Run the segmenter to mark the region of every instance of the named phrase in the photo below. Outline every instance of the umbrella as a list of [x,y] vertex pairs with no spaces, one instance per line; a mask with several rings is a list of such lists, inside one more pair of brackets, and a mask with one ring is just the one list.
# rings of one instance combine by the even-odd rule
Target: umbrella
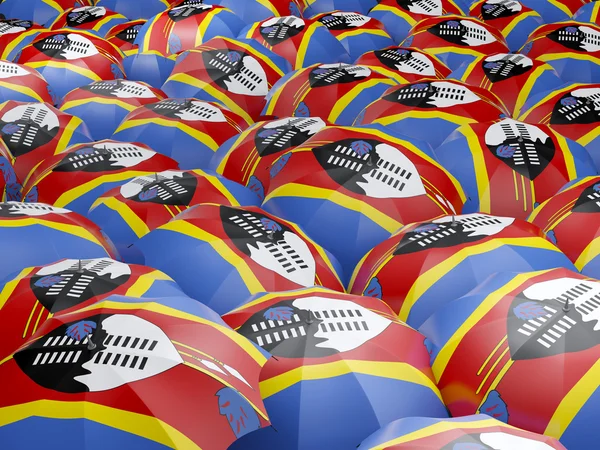
[[68,209],[83,215],[87,214],[89,209],[96,198],[112,189],[138,176],[162,170],[179,168],[177,162],[168,157],[157,153],[143,144],[105,140],[96,142],[75,145],[58,154],[46,159],[37,166],[25,183],[22,193],[25,201],[41,202]]
[[470,62],[477,57],[494,53],[508,53],[509,49],[503,36],[499,30],[475,18],[456,15],[446,15],[446,16],[424,19],[414,26],[407,37],[400,45],[405,46],[412,46],[423,49],[436,56],[452,70],[457,69],[461,64]]
[[353,11],[362,14],[367,14],[371,8],[372,8],[376,5],[378,0],[298,0],[301,5],[301,11],[304,17],[312,17],[317,14],[336,10]]
[[544,22],[549,24],[551,23],[569,20],[579,9],[583,5],[591,1],[592,0],[549,0],[541,2],[537,0],[519,0],[523,5],[534,10],[540,14]]
[[189,99],[166,99],[159,102],[146,105],[137,108],[127,115],[114,134],[113,139],[124,141],[145,143],[156,151],[171,157],[177,161],[182,169],[204,168],[219,146],[231,137],[239,133],[249,125],[242,117],[214,103],[206,102],[188,98]]
[[379,450],[383,449],[398,450],[418,449],[423,450],[456,450],[463,449],[492,450],[567,450],[559,441],[552,438],[525,431],[508,425],[485,414],[480,414],[448,419],[437,419],[418,417],[400,419],[390,423],[367,438],[356,449],[361,450]]
[[0,202],[11,201],[20,201],[22,194],[22,185],[20,181],[17,177],[11,162],[10,152],[2,140],[0,140]]
[[144,52],[138,51],[138,44],[134,40],[134,46],[137,50],[123,60],[123,64],[127,79],[144,82],[156,88],[161,88],[173,70],[177,56],[176,54],[165,56],[157,52]]
[[31,103],[8,101],[0,105],[0,136],[8,148],[10,157],[15,169],[18,178],[24,182],[35,167],[44,159],[61,152],[68,147],[75,144],[92,141],[88,129],[81,119],[60,111],[49,104],[43,103]]
[[381,22],[371,17],[353,12],[339,11],[331,11],[314,16],[313,19],[318,21],[327,27],[330,32],[339,40],[347,51],[351,61],[354,61],[366,52],[376,50],[390,46],[394,44],[394,42],[384,26]]
[[119,79],[114,80],[96,81],[70,91],[64,98],[60,107],[61,111],[81,118],[87,125],[91,135],[94,140],[108,139],[112,136],[120,124],[127,115],[138,107],[165,99],[167,95],[163,92],[144,83]]
[[600,4],[595,1],[590,1],[592,2],[587,3],[580,7],[577,11],[573,16],[573,20],[580,22],[589,22],[598,24],[599,15],[600,9]]
[[505,118],[501,122],[464,125],[456,130],[434,153],[443,166],[458,179],[465,190],[468,199],[463,208],[463,213],[479,212],[525,219],[537,205],[552,196],[566,183],[577,178],[599,174],[591,158],[584,147],[560,135],[545,125],[535,125]]
[[524,55],[516,54],[499,53],[476,58],[469,64],[465,64],[451,74],[450,78],[459,80],[468,84],[479,86],[490,91],[496,95],[513,117],[517,117],[527,100],[539,93],[556,89],[564,84],[552,66],[539,60],[534,60]]
[[523,46],[532,32],[544,23],[543,19],[538,12],[541,2],[537,2],[535,8],[531,8],[518,1],[507,2],[500,0],[476,0],[470,7],[470,15],[500,30],[505,38],[509,49],[512,51],[516,51]]
[[546,235],[561,249],[584,275],[595,277],[600,277],[600,251],[598,246],[600,242],[598,238],[600,222],[598,221],[600,215],[594,213],[600,212],[600,203],[596,203],[600,197],[600,177],[587,177],[571,182],[555,195],[538,206],[527,220],[541,228]]
[[243,29],[239,34],[240,38],[252,39],[267,47],[268,49],[286,59],[295,70],[319,63],[326,64],[351,62],[348,54],[342,43],[338,41],[324,25],[315,20],[304,19],[293,15],[292,16],[274,17],[251,25]]
[[49,29],[67,29],[84,30],[92,32],[96,34],[100,37],[105,37],[111,28],[117,25],[127,22],[127,18],[121,14],[108,10],[102,6],[86,6],[82,7],[72,8],[66,10],[57,17],[57,19],[47,25]]
[[[200,0],[200,3],[212,4],[216,4],[230,9],[246,23],[253,23],[273,17],[285,16],[290,14],[300,16],[300,12],[302,0],[266,0],[250,1],[228,0]],[[199,0],[186,0],[191,2]]]
[[594,24],[572,21],[566,21],[558,23],[544,25],[535,30],[521,49],[520,53],[527,55],[531,58],[546,62],[554,67],[561,78],[565,82],[574,82],[589,83],[600,82],[600,26]]
[[99,196],[92,206],[88,215],[91,220],[98,224],[111,239],[125,260],[136,255],[130,253],[129,247],[152,230],[167,223],[171,219],[191,206],[203,203],[213,203],[232,206],[259,205],[259,199],[253,192],[223,177],[199,170],[187,171],[170,170],[137,177]]
[[286,117],[290,116],[301,117],[318,116],[331,123],[342,125],[351,125],[357,116],[367,105],[380,97],[389,87],[397,85],[396,81],[365,66],[339,64],[318,64],[294,71],[274,85],[267,97],[267,102],[263,114],[278,117]]
[[104,7],[109,10],[114,11],[126,17],[130,20],[136,20],[141,19],[146,20],[166,10],[170,6],[171,0],[145,0],[141,1],[123,0],[97,0],[95,5]]
[[442,79],[447,77],[451,72],[438,58],[414,47],[401,47],[393,46],[365,53],[356,60],[355,64],[369,67],[401,83],[409,83],[417,81],[425,77]]
[[441,0],[437,1],[419,0],[379,0],[377,4],[369,11],[369,15],[383,23],[386,28],[397,43],[402,42],[408,35],[410,31],[419,21],[430,18],[448,14],[455,15],[464,15],[466,11],[460,1],[456,0]]
[[[251,449],[346,450],[354,447],[363,439],[389,421],[409,416],[446,417],[446,411],[433,381],[423,336],[397,319],[387,305],[376,299],[332,292],[321,288],[311,288],[294,291],[270,293],[256,296],[248,303],[224,316],[224,320],[241,334],[272,354],[261,372],[260,390],[272,425],[277,432],[258,431],[257,435],[271,436],[272,440],[260,445],[246,445],[246,439],[239,440],[240,448]],[[250,433],[247,437],[251,442],[256,439]]]
[[337,275],[338,263],[324,250],[307,236],[301,228],[294,224],[278,218],[256,207],[235,207],[213,204],[201,204],[189,209],[141,238],[133,247],[140,252],[139,261],[163,271],[172,277],[188,295],[207,305],[221,314],[225,313],[243,304],[249,295],[267,291],[277,291],[319,285],[343,292],[343,287]]
[[274,84],[286,73],[292,69],[287,61],[253,40],[235,40],[227,38],[215,38],[193,49],[182,53],[177,59],[174,69],[162,88],[170,97],[177,98],[191,97],[219,103],[241,116],[250,124],[259,117],[265,104],[265,97]]
[[[59,314],[46,321],[29,341],[0,364],[0,375],[5,382],[0,395],[0,439],[9,447],[35,448],[39,446],[52,450],[72,447],[98,450],[102,448],[139,448],[224,449],[240,435],[268,424],[258,389],[258,375],[265,358],[259,350],[228,327],[178,309],[149,301],[145,303],[107,300],[67,314]],[[47,430],[57,434],[55,438],[48,442]],[[198,304],[187,298],[188,308]]]
[[0,4],[0,12],[4,17],[15,18],[31,21],[44,25],[49,21],[54,19],[65,10],[74,6],[84,6],[89,3],[85,0],[30,0],[26,1],[20,0],[3,0]]
[[440,80],[428,78],[419,81],[390,88],[378,99],[367,106],[356,118],[354,125],[377,124],[404,135],[425,141],[435,149],[458,127],[465,124],[496,120],[509,114],[499,98],[493,93],[479,86],[474,86],[455,80]]
[[600,130],[597,125],[600,120],[598,109],[600,109],[600,84],[570,83],[558,89],[542,93],[530,99],[521,112],[519,120],[546,125],[562,135],[577,142],[586,147],[595,163],[596,167],[600,169]]
[[21,270],[25,267],[48,264],[63,258],[72,258],[79,259],[109,257],[118,258],[116,251],[109,239],[105,237],[99,227],[84,217],[65,209],[39,203],[0,202],[0,235],[2,240],[5,257],[0,260],[0,282],[12,274]]
[[26,66],[6,61],[0,60],[0,104],[10,100],[25,102],[44,102],[52,104],[57,103],[59,99],[54,96],[51,89],[45,79],[35,70]]
[[270,181],[270,169],[274,162],[287,151],[302,144],[313,135],[326,126],[325,122],[318,117],[289,117],[273,120],[258,122],[253,125],[238,135],[230,139],[217,150],[209,166],[227,178],[248,187],[259,196],[260,200],[264,200]]
[[[18,19],[8,19],[0,17],[0,57],[5,60],[17,61],[23,48],[31,43],[37,36],[40,32],[46,29],[30,21]],[[5,4],[0,2],[0,7]]]
[[147,20],[138,19],[113,26],[106,35],[106,39],[121,50],[126,57],[135,55],[138,50],[138,46],[134,43],[140,30]]
[[88,84],[93,81],[123,78],[122,53],[116,46],[88,31],[63,30],[41,32],[31,44],[24,48],[17,62],[33,68],[40,72],[48,82],[57,96],[63,97],[72,89]]
[[453,416],[484,413],[515,427],[560,439],[562,444],[570,450],[583,450],[600,437],[598,428],[593,425],[598,407],[597,392],[600,350],[596,329],[600,282],[565,269],[513,274],[497,274],[469,294],[439,309],[419,330],[429,337],[434,374],[445,402]]
[[364,254],[389,236],[404,224],[455,213],[461,209],[465,199],[461,186],[444,168],[424,152],[415,141],[386,133],[380,128],[325,127],[303,144],[280,157],[272,166],[270,186],[263,205],[267,211],[297,223],[336,257],[342,265],[345,283],[349,280],[354,268]]
[[0,343],[0,360],[4,359],[28,340],[46,320],[59,313],[68,313],[105,299],[112,295],[124,295],[143,298],[184,296],[179,287],[165,274],[152,268],[136,265],[130,265],[107,258],[93,259],[62,259],[51,264],[23,269],[18,275],[5,283],[0,294],[0,325],[3,330],[3,338]]
[[430,221],[407,225],[368,253],[355,269],[348,291],[354,294],[374,296],[381,299],[391,306],[400,319],[417,328],[440,307],[466,294],[496,272],[524,272],[562,267],[576,270],[567,257],[554,245],[546,239],[542,231],[537,227],[518,219],[475,213],[471,214],[444,217]]

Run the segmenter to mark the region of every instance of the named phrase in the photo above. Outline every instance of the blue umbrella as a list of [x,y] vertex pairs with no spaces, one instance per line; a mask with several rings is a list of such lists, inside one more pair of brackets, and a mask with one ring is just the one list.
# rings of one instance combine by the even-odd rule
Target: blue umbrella
[[585,3],[589,0],[539,0],[520,0],[524,5],[540,14],[545,23],[553,23],[568,20],[576,13],[583,3]]
[[0,3],[0,13],[8,18],[17,18],[23,20],[30,20],[36,23],[43,25],[49,21],[54,19],[67,8],[75,6],[82,6],[82,3],[77,0],[60,0],[56,1],[48,0],[5,0]]
[[129,79],[146,83],[155,88],[159,88],[165,83],[172,71],[175,65],[177,55],[164,56],[156,52],[142,52],[138,51],[138,53],[126,56],[123,60],[123,65],[126,77]]
[[367,14],[371,8],[372,8],[377,4],[377,0],[299,0],[304,4],[303,13],[304,17],[312,17],[320,13],[338,10],[357,12],[361,14]]
[[167,9],[170,4],[168,0],[97,0],[97,6],[102,6],[108,9],[119,13],[131,20],[142,19],[148,19],[157,14]]

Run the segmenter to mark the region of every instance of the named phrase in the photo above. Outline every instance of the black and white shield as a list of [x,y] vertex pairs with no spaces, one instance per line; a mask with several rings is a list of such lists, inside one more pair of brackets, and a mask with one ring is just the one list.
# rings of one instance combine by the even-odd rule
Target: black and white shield
[[412,84],[404,85],[383,96],[384,100],[412,107],[425,108],[446,108],[458,105],[468,104],[480,101],[480,97],[464,85],[445,81],[421,81]]
[[442,0],[396,0],[398,5],[403,9],[412,13],[421,15],[436,16],[440,16],[444,13],[443,9]]
[[189,2],[176,7],[172,8],[168,11],[168,17],[174,22],[178,22],[186,19],[190,17],[204,14],[213,9],[213,5],[208,5],[203,3]]
[[416,74],[432,77],[436,75],[435,67],[431,59],[425,54],[402,48],[393,48],[391,49],[376,50],[374,54],[381,63],[390,69],[405,73]]
[[154,156],[155,152],[133,144],[116,142],[105,142],[101,143],[94,143],[87,146],[68,153],[64,157],[58,164],[53,167],[53,172],[108,172],[120,170],[127,168],[132,168],[141,163],[148,160]]
[[252,315],[237,331],[276,357],[295,358],[315,358],[331,356],[339,353],[351,351],[360,347],[383,333],[392,322],[388,319],[366,308],[351,301],[318,297],[306,297],[293,300],[282,301]]
[[584,52],[596,52],[600,50],[600,32],[595,29],[585,25],[566,25],[548,34],[547,37],[569,49]]
[[0,79],[7,79],[20,77],[29,75],[29,72],[19,65],[11,62],[0,60]]
[[116,37],[121,40],[133,44],[138,35],[140,30],[143,26],[140,24],[136,24],[128,27],[119,32]]
[[600,327],[597,322],[600,318],[600,283],[597,282],[565,277],[537,283],[527,288],[515,297],[510,307],[507,320],[508,342],[512,360],[524,360],[541,358],[586,350],[600,344]]
[[475,22],[468,20],[447,19],[439,22],[428,29],[428,31],[444,40],[453,44],[462,46],[475,47],[491,43],[497,40],[494,35],[489,32],[485,27]]
[[60,130],[60,125],[58,117],[54,111],[48,106],[42,103],[36,104],[27,104],[19,105],[5,112],[0,118],[0,135],[14,157],[19,157],[47,144],[55,138]]
[[0,203],[0,218],[12,218],[35,217],[50,214],[64,214],[72,212],[70,210],[64,209],[41,203],[3,202],[5,203]]
[[481,16],[484,21],[492,20],[500,18],[505,18],[513,16],[521,12],[523,8],[520,2],[516,0],[486,0],[481,6],[480,12]]
[[31,21],[16,19],[12,19],[0,18],[0,36],[11,34],[17,34],[26,31],[34,25]]
[[410,159],[399,150],[388,144],[372,139],[345,139],[320,146],[313,149],[313,153],[318,162],[332,179],[341,186],[355,193],[375,198],[408,198],[426,194],[424,186],[415,166]]
[[575,213],[600,213],[600,182],[592,185],[588,187],[582,192],[577,200],[574,205],[571,211]]
[[156,98],[156,95],[146,85],[133,81],[117,79],[119,80],[100,80],[81,87],[81,89],[106,97],[112,97],[124,99],[139,98]]
[[324,87],[337,84],[353,83],[368,78],[372,72],[367,66],[352,65],[339,63],[340,64],[323,64],[311,70],[309,74],[309,83],[312,88]]
[[124,198],[134,201],[144,203],[151,203],[167,205],[173,205],[188,206],[191,202],[197,187],[197,178],[191,173],[179,171],[165,171],[151,175],[146,175],[137,177],[121,186],[120,193]]
[[555,144],[550,136],[537,126],[516,121],[512,119],[505,119],[490,126],[485,134],[485,143],[494,156],[524,177],[533,180],[542,173],[551,162],[556,152]]
[[285,16],[283,17],[274,17],[267,20],[260,24],[259,31],[262,37],[269,45],[274,46],[296,36],[302,32],[306,25],[304,20],[295,16]]
[[498,234],[514,222],[514,218],[502,217],[476,213],[449,217],[445,217],[428,222],[422,223],[411,231],[406,232],[395,250],[394,255],[409,254],[430,249],[447,248],[479,241]]
[[333,12],[324,16],[319,19],[319,22],[326,26],[330,30],[338,31],[356,28],[360,27],[368,23],[371,19],[370,17],[354,12],[343,12]]
[[554,106],[550,120],[550,124],[562,125],[575,124],[592,124],[600,121],[600,88],[589,88],[581,87],[565,94],[558,100]]
[[176,119],[188,121],[221,122],[226,122],[226,118],[221,109],[214,105],[206,102],[196,100],[184,99],[166,99],[159,102],[147,105],[145,107],[162,116],[172,119]]
[[214,50],[207,50],[202,52],[203,61],[208,74],[215,84],[233,94],[252,96],[264,96],[268,93],[269,87],[267,77],[265,72],[259,61],[254,57],[244,52],[235,50],[223,49],[218,49]]
[[66,19],[66,23],[68,27],[75,27],[79,26],[96,21],[100,19],[106,15],[106,10],[104,7],[94,6],[84,6],[86,7],[75,8],[68,14]]
[[98,50],[92,42],[84,35],[72,33],[57,33],[40,40],[33,43],[33,45],[36,49],[53,59],[66,60],[73,60],[90,57],[99,54]]
[[524,74],[533,69],[533,61],[525,55],[515,54],[495,54],[497,55],[488,56],[481,62],[483,71],[488,79],[493,83],[499,82]]
[[270,121],[258,129],[255,134],[254,141],[259,156],[263,157],[275,154],[300,145],[326,126],[325,122],[319,117],[292,117],[288,118]]

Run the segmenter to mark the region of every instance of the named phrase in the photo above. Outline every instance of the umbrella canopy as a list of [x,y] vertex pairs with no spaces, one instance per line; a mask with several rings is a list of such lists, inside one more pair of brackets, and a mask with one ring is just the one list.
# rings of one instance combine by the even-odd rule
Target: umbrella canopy
[[298,0],[301,5],[301,11],[304,17],[312,17],[317,14],[330,11],[337,10],[353,11],[361,14],[365,14],[376,5],[378,0]]
[[4,202],[9,201],[20,201],[22,194],[22,185],[20,181],[17,177],[11,162],[10,154],[3,141],[0,139],[0,201]]
[[600,26],[590,23],[571,21],[543,25],[534,31],[519,52],[535,59],[546,62],[554,67],[561,78],[565,82],[574,82],[589,83],[600,82]]
[[546,125],[562,135],[577,142],[586,147],[595,163],[596,167],[600,169],[600,130],[598,126],[600,119],[597,109],[600,109],[600,84],[593,84],[571,83],[557,89],[540,94],[530,99],[522,110],[519,120]]
[[[135,448],[225,449],[239,436],[268,424],[258,389],[259,370],[266,359],[259,350],[228,327],[189,313],[150,301],[145,303],[107,300],[67,314],[53,316],[40,327],[32,339],[0,364],[0,374],[5,383],[2,389],[0,404],[0,437],[6,445],[34,448],[41,445],[52,450],[71,447],[99,450],[106,447],[117,448],[131,445]],[[57,438],[47,443],[48,430],[57,433]],[[197,303],[188,298],[189,307]]]
[[138,107],[165,99],[167,95],[160,90],[141,82],[118,79],[116,80],[96,81],[73,90],[65,96],[60,107],[61,111],[81,118],[87,125],[93,140],[100,140],[110,138],[127,115]]
[[225,38],[215,38],[193,49],[185,52],[178,57],[174,69],[162,88],[170,97],[177,98],[191,97],[219,103],[241,116],[250,124],[258,119],[265,104],[265,96],[277,81],[292,69],[287,61],[253,40],[236,40]]
[[509,53],[508,46],[501,32],[494,27],[474,18],[457,15],[447,15],[440,17],[434,17],[422,20],[413,27],[407,37],[400,45],[407,46],[412,46],[423,49],[435,55],[452,70],[457,69],[461,64],[470,62],[477,57],[493,53]]
[[565,269],[556,269],[548,271],[496,275],[467,295],[438,310],[419,330],[429,337],[434,373],[446,404],[453,416],[483,413],[516,427],[560,439],[562,444],[570,450],[584,450],[600,436],[599,428],[591,426],[599,406],[597,394],[600,350],[596,329],[600,282]]
[[414,47],[402,47],[393,46],[365,53],[356,60],[355,64],[369,67],[401,83],[411,83],[419,80],[423,78],[437,78],[442,79],[447,77],[452,72],[438,58]]
[[344,47],[320,21],[299,18],[301,17],[293,16],[275,17],[250,25],[240,32],[239,38],[253,39],[287,60],[294,69],[304,68],[317,63],[330,64],[342,62],[347,63],[351,62],[348,53]]
[[407,225],[368,253],[355,269],[348,291],[355,294],[373,296],[381,299],[391,306],[400,319],[417,328],[440,307],[466,294],[496,272],[523,272],[561,267],[575,268],[566,256],[554,245],[546,239],[544,234],[539,228],[521,220],[475,213],[471,214],[444,217],[430,221]]
[[84,7],[70,8],[59,15],[56,19],[47,25],[49,29],[73,29],[90,31],[104,38],[111,28],[117,25],[127,22],[127,18],[121,14],[108,10],[102,6],[82,6]]
[[121,50],[126,57],[131,56],[136,54],[138,50],[138,46],[134,43],[142,27],[147,21],[143,19],[137,19],[116,25],[111,28],[106,35],[106,39]]
[[600,4],[594,1],[590,1],[592,2],[587,3],[580,7],[577,11],[573,16],[573,20],[580,22],[589,22],[599,24]]
[[230,139],[217,150],[209,166],[227,178],[248,187],[263,201],[270,182],[270,169],[274,162],[287,151],[300,145],[327,125],[320,117],[290,117],[273,120],[258,122],[253,125],[238,135]]
[[39,203],[0,202],[0,234],[7,257],[0,260],[0,282],[12,274],[21,270],[26,267],[49,264],[63,258],[85,259],[107,257],[118,258],[118,254],[109,239],[105,237],[99,227],[84,217],[65,209]]
[[566,448],[555,439],[522,430],[508,425],[485,414],[445,419],[436,419],[419,417],[400,419],[390,423],[367,438],[356,448],[360,450],[381,450],[385,449],[394,450],[457,450],[461,449],[494,450],[566,450]]
[[488,90],[482,87],[470,85],[456,80],[441,80],[426,78],[419,81],[389,88],[380,98],[372,102],[359,114],[354,123],[355,126],[378,124],[398,133],[428,142],[435,149],[455,130],[460,126],[466,124],[496,120],[509,114],[499,98]]
[[495,94],[502,102],[512,117],[518,117],[527,100],[539,93],[554,90],[564,84],[552,66],[539,60],[533,60],[525,55],[517,54],[499,53],[476,58],[469,64],[465,64],[451,74],[450,78],[459,80],[472,85],[479,86]]
[[[287,292],[258,295],[246,304],[224,316],[224,320],[240,333],[273,355],[261,372],[260,390],[271,422],[277,433],[271,433],[279,448],[305,450],[323,448],[338,450],[353,448],[363,439],[389,421],[413,415],[446,418],[446,411],[434,384],[423,336],[395,318],[388,306],[376,299],[331,292],[320,287]],[[248,449],[275,448],[269,440],[264,447],[244,446]]]
[[166,10],[173,2],[170,0],[145,0],[142,2],[127,0],[96,0],[96,6],[102,6],[109,10],[114,11],[126,17],[130,20],[137,20],[139,19],[146,20]]
[[354,268],[364,254],[389,236],[404,224],[455,213],[461,209],[465,199],[461,186],[443,167],[420,149],[420,143],[386,133],[382,129],[341,127],[325,127],[304,143],[279,158],[272,166],[270,186],[263,205],[267,211],[299,224],[315,239],[335,255],[342,265],[345,283],[349,280]]
[[381,22],[369,16],[360,14],[354,12],[338,11],[340,10],[323,13],[312,17],[327,27],[330,32],[339,40],[347,51],[350,57],[350,61],[354,61],[366,52],[376,50],[390,46],[394,44],[394,42],[384,26]]
[[20,0],[5,0],[0,3],[0,12],[4,17],[13,18],[18,18],[24,20],[32,21],[43,25],[54,19],[65,10],[72,7],[89,5],[88,0],[32,0],[24,2]]
[[0,104],[9,100],[24,102],[37,102],[55,104],[60,100],[56,96],[52,95],[52,91],[46,80],[35,70],[29,67],[7,61],[0,60]]
[[8,101],[0,105],[0,136],[8,148],[10,157],[13,164],[18,178],[24,182],[35,167],[43,160],[61,152],[70,146],[79,143],[88,142],[92,140],[87,127],[81,119],[60,111],[47,103],[32,103]]
[[[46,29],[31,21],[19,19],[12,19],[0,18],[0,58],[11,61],[17,61],[23,48],[31,43],[37,36],[40,32]],[[0,3],[1,8],[5,3]]]
[[[212,4],[216,4],[230,9],[246,23],[252,23],[274,17],[286,16],[290,14],[300,16],[300,10],[302,6],[302,0],[266,0],[250,1],[228,0],[200,0],[200,3]],[[192,2],[197,0],[182,0]]]
[[141,28],[135,42],[139,46],[140,52],[156,52],[161,55],[175,54],[195,47],[215,37],[224,37],[235,38],[246,24],[230,10],[220,6],[210,5],[199,2],[185,2],[182,4],[173,6],[149,19]]
[[87,214],[89,209],[96,198],[114,188],[138,176],[162,170],[179,168],[177,162],[157,152],[142,144],[105,140],[96,142],[75,145],[56,155],[46,159],[37,166],[25,183],[23,190],[23,196],[26,201],[47,203],[57,207],[66,208],[83,215]]
[[520,1],[505,2],[501,0],[476,0],[471,5],[469,15],[477,18],[501,31],[506,40],[508,47],[511,51],[516,51],[523,46],[532,32],[544,23],[543,19],[538,10],[541,5],[539,1],[534,8],[527,7]]
[[463,213],[480,212],[526,219],[537,204],[551,197],[566,183],[577,178],[599,174],[592,159],[583,146],[564,137],[545,125],[535,125],[504,118],[501,122],[464,125],[456,130],[444,143],[434,151],[437,158],[460,182],[469,198],[463,209]]
[[141,238],[134,246],[141,253],[140,261],[164,271],[176,280],[187,294],[222,314],[242,305],[249,295],[267,291],[277,291],[319,285],[343,292],[343,287],[337,275],[338,263],[324,250],[307,236],[301,228],[255,207],[232,207],[214,204],[201,204],[189,209]]
[[259,198],[248,189],[223,177],[199,170],[187,171],[170,170],[138,177],[101,195],[94,203],[88,215],[91,220],[98,224],[111,239],[126,261],[130,256],[129,247],[139,239],[156,228],[165,224],[174,217],[191,206],[203,203],[213,203],[231,206],[259,205]]
[[64,259],[47,265],[25,268],[15,277],[5,282],[0,293],[0,325],[3,330],[3,338],[0,344],[0,361],[8,356],[33,336],[42,324],[56,314],[72,312],[117,294],[143,298],[181,296],[185,296],[173,280],[160,271],[144,266],[130,265],[107,258],[83,259]]
[[523,5],[534,10],[540,14],[545,23],[551,23],[569,20],[583,5],[591,1],[592,0],[562,0],[558,1],[554,0],[549,0],[541,2],[537,0],[519,0]]
[[545,234],[563,251],[583,274],[594,277],[600,277],[600,251],[598,245],[600,241],[600,215],[595,213],[600,212],[600,203],[596,203],[600,197],[600,177],[588,177],[574,181],[566,186],[554,196],[544,202],[534,210],[528,220],[542,229]]
[[291,73],[275,84],[267,97],[267,102],[263,114],[278,117],[307,117],[312,115],[321,117],[331,123],[342,125],[351,125],[359,113],[370,103],[377,99],[391,86],[397,85],[396,81],[365,66],[342,64],[317,64]]
[[166,99],[159,102],[145,105],[137,108],[127,115],[114,134],[113,139],[124,141],[144,143],[158,152],[171,157],[177,161],[182,169],[193,169],[206,167],[218,147],[230,138],[238,134],[249,125],[242,117],[214,103],[202,101],[192,98],[185,99]]
[[382,23],[390,33],[394,40],[398,43],[402,42],[408,35],[412,27],[422,20],[449,14],[454,15],[464,15],[466,11],[459,0],[441,0],[432,2],[425,0],[379,0],[377,4],[370,10],[368,14]]
[[123,78],[122,52],[112,44],[92,33],[86,31],[64,30],[56,30],[39,33],[32,43],[24,48],[17,62],[33,68],[40,72],[48,82],[56,96],[63,97],[71,90],[97,80],[109,80]]

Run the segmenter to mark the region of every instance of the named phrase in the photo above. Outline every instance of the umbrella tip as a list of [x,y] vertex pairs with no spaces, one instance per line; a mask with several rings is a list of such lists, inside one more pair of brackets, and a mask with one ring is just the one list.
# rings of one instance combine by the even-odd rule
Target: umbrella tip
[[83,271],[82,262],[80,258],[78,261],[78,268],[77,272],[80,273],[84,272]]
[[570,303],[568,297],[562,309],[564,313],[568,313],[569,312],[571,308],[570,307]]
[[309,308],[308,312],[308,316],[306,320],[307,325],[308,324],[312,324],[314,322],[313,315],[312,311]]
[[88,350],[93,350],[97,347],[95,343],[92,340],[92,334],[89,334],[88,337],[88,342],[87,346]]

